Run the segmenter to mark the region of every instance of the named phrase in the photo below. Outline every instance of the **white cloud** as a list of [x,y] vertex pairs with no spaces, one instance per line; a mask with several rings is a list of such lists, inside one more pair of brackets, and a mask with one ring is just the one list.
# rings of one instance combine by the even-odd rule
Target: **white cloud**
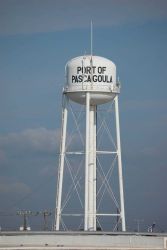
[[29,193],[30,193],[31,189],[24,183],[19,181],[13,180],[12,178],[6,177],[0,177],[0,194],[6,195],[11,194],[9,195],[14,194],[21,195],[25,195]]
[[[0,138],[0,146],[1,152],[4,152],[9,155],[10,154],[18,155],[23,153],[29,155],[29,153],[55,153],[58,149],[59,145],[60,131],[58,130],[51,130],[44,128],[39,128],[35,129],[27,129],[21,132],[17,133],[10,133],[6,135],[1,135]],[[3,154],[1,158],[3,159]]]
[[155,1],[157,0],[148,1],[140,0],[105,0],[104,1],[98,0],[69,0],[71,1],[59,0],[35,0],[37,1],[29,0],[25,1],[19,0],[12,1],[8,0],[0,1],[0,35],[21,34],[28,34],[40,32],[47,32],[75,28],[89,27],[90,20],[93,19],[96,26],[110,26],[124,24],[131,22],[144,23],[142,22],[167,18],[166,10],[167,2],[164,0]]
[[40,184],[45,185],[50,177],[55,176],[56,170],[56,154],[59,149],[59,145],[60,131],[48,129],[41,127],[42,128],[30,129],[26,129],[20,132],[14,133],[9,133],[5,135],[0,135],[0,168],[1,172],[0,177],[0,193],[2,204],[0,205],[1,209],[5,209],[7,207],[13,207],[13,202],[18,201],[17,204],[23,201],[18,199],[29,197],[32,193],[31,187],[34,192],[38,191],[35,186]]

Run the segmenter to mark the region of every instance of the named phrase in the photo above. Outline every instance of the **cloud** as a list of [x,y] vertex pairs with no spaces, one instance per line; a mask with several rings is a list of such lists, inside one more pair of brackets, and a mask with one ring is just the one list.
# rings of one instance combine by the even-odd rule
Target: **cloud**
[[[32,204],[32,196],[38,192],[38,195],[41,197],[44,191],[43,187],[50,188],[49,184],[50,185],[55,182],[55,177],[57,166],[57,153],[59,149],[60,130],[55,130],[42,127],[34,129],[26,129],[20,132],[10,133],[4,135],[0,135],[0,197],[2,202],[0,205],[0,209],[13,208],[15,203],[19,205],[26,201],[30,204]],[[35,199],[34,204],[39,203]]]
[[6,135],[1,135],[0,138],[0,149],[2,153],[1,154],[0,160],[4,160],[4,154],[11,155],[21,155],[23,154],[29,156],[30,153],[33,153],[38,154],[36,153],[51,154],[56,153],[56,150],[57,152],[59,146],[60,132],[59,130],[51,130],[44,128],[37,128],[35,129],[27,129],[22,131],[18,133],[10,133]]
[[0,186],[0,193],[4,195],[14,194],[21,195],[25,195],[31,192],[30,186],[29,188],[25,183],[17,181],[12,181],[8,179],[8,181],[5,180],[5,181],[0,178],[1,179]]
[[29,193],[30,195],[32,191],[29,185],[25,183],[21,180],[18,180],[18,179],[14,177],[4,176],[0,176],[0,198],[1,202],[0,206],[0,210],[6,212],[12,208],[14,208],[14,204],[16,203],[17,204],[19,200],[21,202],[24,197],[29,196]]
[[26,129],[20,132],[14,133],[9,133],[5,135],[0,135],[0,191],[1,195],[6,193],[9,196],[13,195],[12,199],[18,196],[23,196],[27,195],[30,191],[29,186],[34,187],[35,183],[41,182],[46,183],[48,178],[55,176],[56,171],[57,167],[57,153],[59,149],[60,131],[58,130],[52,130],[44,128],[37,128],[35,129]]
[[88,27],[91,19],[93,19],[95,26],[110,26],[124,24],[131,22],[143,23],[147,21],[167,19],[166,11],[167,3],[165,0],[156,1],[156,0],[149,1],[139,0],[136,1],[132,0],[88,0],[84,1],[80,0],[72,0],[68,1],[62,0],[47,0],[49,1],[39,0],[34,1],[32,0],[27,1],[17,0],[13,1],[8,0],[4,1],[0,1],[0,35],[29,34],[43,32],[52,32],[60,30]]

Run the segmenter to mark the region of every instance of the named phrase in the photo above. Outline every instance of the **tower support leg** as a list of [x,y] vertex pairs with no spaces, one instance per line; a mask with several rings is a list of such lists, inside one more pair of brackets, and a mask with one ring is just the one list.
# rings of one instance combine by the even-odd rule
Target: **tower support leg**
[[59,230],[60,226],[61,214],[61,207],[62,195],[63,177],[64,168],[65,150],[67,125],[68,109],[67,110],[68,103],[68,99],[66,95],[64,93],[63,96],[63,100],[62,115],[62,119],[61,138],[60,150],[59,165],[58,173],[57,188],[56,204],[55,219],[55,230]]
[[118,96],[116,96],[114,100],[115,104],[115,108],[116,132],[117,148],[118,166],[119,183],[120,199],[121,217],[122,227],[122,231],[126,231],[125,214],[124,203],[124,199],[123,182],[122,166],[121,151],[120,133],[119,115],[118,98]]

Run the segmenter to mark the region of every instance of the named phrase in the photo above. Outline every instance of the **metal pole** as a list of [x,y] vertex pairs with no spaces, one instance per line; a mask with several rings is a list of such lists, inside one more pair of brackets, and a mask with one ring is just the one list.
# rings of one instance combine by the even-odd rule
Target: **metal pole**
[[137,224],[137,232],[140,232],[140,223],[144,222],[143,221],[143,219],[135,219],[135,220]]
[[122,166],[121,151],[120,133],[119,116],[118,98],[118,96],[116,96],[114,100],[115,102],[115,109],[116,127],[116,133],[117,147],[118,165],[119,182],[120,196],[121,215],[122,225],[122,231],[126,231],[125,217],[124,200],[123,182]]
[[85,150],[85,208],[84,225],[84,230],[87,231],[88,229],[88,197],[89,199],[88,194],[88,181],[89,159],[89,119],[90,103],[90,93],[88,92],[86,92],[86,133]]
[[47,215],[44,211],[43,215],[44,217],[44,231],[48,230],[47,229]]
[[56,204],[55,221],[55,230],[59,230],[60,227],[61,211],[62,191],[63,179],[64,166],[65,150],[66,136],[67,124],[68,108],[67,110],[68,103],[68,99],[66,95],[64,93],[63,95],[63,99],[62,116],[62,126],[61,139],[60,154],[59,163],[58,178],[57,191]]
[[27,229],[27,216],[25,212],[23,215],[24,221],[23,226],[23,230],[26,231]]

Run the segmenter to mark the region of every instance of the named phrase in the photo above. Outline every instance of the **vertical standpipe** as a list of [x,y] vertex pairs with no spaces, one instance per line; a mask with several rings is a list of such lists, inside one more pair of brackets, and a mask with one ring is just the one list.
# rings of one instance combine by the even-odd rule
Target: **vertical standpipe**
[[88,91],[86,94],[86,137],[85,146],[86,144],[85,151],[85,221],[84,230],[87,231],[96,231],[96,106],[94,105],[90,105],[90,94]]

